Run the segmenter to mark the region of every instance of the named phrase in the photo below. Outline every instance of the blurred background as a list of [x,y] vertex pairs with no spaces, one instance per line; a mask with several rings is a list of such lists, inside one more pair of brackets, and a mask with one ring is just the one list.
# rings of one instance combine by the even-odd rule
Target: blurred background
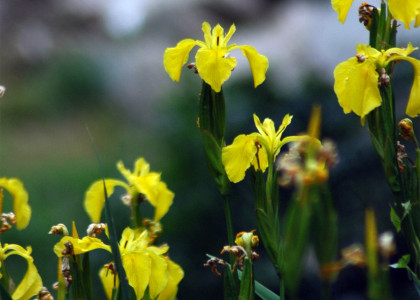
[[[285,135],[298,134],[306,129],[312,104],[321,104],[323,113],[322,136],[335,140],[341,161],[333,171],[330,181],[339,216],[340,249],[364,241],[364,209],[370,206],[375,208],[380,233],[393,228],[389,220],[389,201],[393,198],[386,184],[381,164],[372,147],[367,128],[361,126],[359,118],[353,114],[345,115],[339,106],[333,90],[333,70],[336,65],[354,55],[356,43],[368,43],[368,32],[358,22],[357,3],[352,7],[345,25],[339,23],[329,1],[219,0],[89,0],[58,1],[50,0],[5,0],[0,2],[0,84],[7,87],[6,95],[0,101],[0,176],[21,178],[29,193],[33,214],[29,227],[19,233],[14,229],[2,236],[1,242],[32,246],[35,263],[48,289],[56,281],[57,259],[52,250],[59,237],[47,235],[52,225],[63,223],[70,227],[74,219],[80,235],[84,235],[89,220],[83,208],[84,193],[90,184],[102,176],[88,132],[92,135],[104,168],[105,177],[122,178],[115,165],[121,159],[128,168],[140,155],[150,163],[152,171],[162,172],[162,178],[176,195],[173,206],[163,220],[164,232],[161,241],[170,244],[170,257],[184,268],[185,276],[179,286],[178,299],[222,299],[222,279],[203,267],[207,254],[217,255],[227,242],[222,200],[205,164],[197,121],[200,78],[184,67],[179,83],[173,82],[164,71],[162,60],[164,50],[184,38],[203,39],[201,24],[206,20],[213,26],[219,23],[227,30],[233,22],[238,27],[230,43],[253,46],[270,60],[267,80],[255,90],[248,63],[239,50],[232,53],[238,60],[238,65],[224,86],[227,110],[227,143],[231,143],[236,134],[255,132],[251,114],[255,113],[262,119],[269,117],[278,125],[287,112],[293,115],[293,123],[286,129]],[[232,204],[235,232],[256,229],[252,191],[248,177],[243,182],[232,187]],[[364,269],[348,268],[341,272],[333,288],[333,299],[364,299],[366,288]],[[413,71],[409,63],[403,63],[394,71],[398,114],[402,118],[412,81]],[[304,263],[306,270],[301,289],[300,299],[318,299],[320,293],[317,267],[310,250]],[[261,259],[255,264],[256,279],[278,293],[278,284],[274,270],[260,246]],[[391,270],[392,287],[396,299],[415,299],[415,294],[404,270]],[[129,211],[119,200],[119,190],[110,200],[119,232],[130,224]],[[398,46],[419,42],[418,30],[409,32],[400,27],[398,35]],[[111,259],[107,253],[97,251],[92,257],[96,269]],[[10,260],[11,272],[18,279],[25,265],[18,260]],[[406,252],[403,239],[397,236],[398,251],[393,262]],[[292,191],[286,190],[281,193],[282,209],[286,208]],[[104,297],[100,282],[95,278],[97,300]],[[195,53],[193,48],[189,61],[193,62]]]

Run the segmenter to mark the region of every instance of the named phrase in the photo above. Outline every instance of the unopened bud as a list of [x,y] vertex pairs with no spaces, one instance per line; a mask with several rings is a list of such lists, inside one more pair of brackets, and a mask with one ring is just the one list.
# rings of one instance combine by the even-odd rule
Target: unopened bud
[[407,118],[406,118],[402,120],[398,123],[399,131],[399,133],[402,138],[406,140],[409,140],[413,135],[413,124],[411,120]]
[[60,235],[67,236],[69,235],[67,227],[64,224],[60,223],[59,224],[52,226],[51,231],[50,229],[49,234],[55,234]]

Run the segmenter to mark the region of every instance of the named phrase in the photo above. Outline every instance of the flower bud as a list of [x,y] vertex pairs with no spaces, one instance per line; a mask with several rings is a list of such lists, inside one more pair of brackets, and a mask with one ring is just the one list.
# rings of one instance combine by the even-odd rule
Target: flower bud
[[59,224],[52,226],[51,231],[50,229],[49,234],[55,234],[59,235],[68,236],[69,234],[67,227],[64,224],[60,223]]
[[412,121],[408,118],[406,118],[402,120],[398,123],[399,131],[399,133],[402,138],[406,140],[409,140],[413,135],[414,134],[413,129],[413,125]]

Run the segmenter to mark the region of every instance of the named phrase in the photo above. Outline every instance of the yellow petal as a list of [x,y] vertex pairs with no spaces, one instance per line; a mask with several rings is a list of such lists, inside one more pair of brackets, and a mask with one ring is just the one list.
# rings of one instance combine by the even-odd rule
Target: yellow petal
[[413,65],[414,71],[414,78],[406,110],[406,114],[411,117],[413,118],[419,115],[420,113],[420,61],[414,58],[410,57],[401,57],[400,59],[408,61]]
[[177,44],[176,47],[171,48],[167,48],[164,53],[163,60],[164,67],[166,71],[170,77],[173,81],[179,81],[181,75],[181,71],[182,67],[188,60],[189,54],[191,50],[196,44],[195,40],[189,39],[184,39]]
[[232,24],[228,32],[224,38],[222,44],[223,47],[227,47],[228,46],[227,44],[232,36],[236,31],[236,26],[233,24]]
[[27,260],[28,264],[28,267],[24,277],[12,295],[12,300],[25,300],[30,299],[34,296],[38,294],[41,289],[43,285],[42,280],[32,260]]
[[256,49],[251,46],[245,45],[243,46],[236,46],[240,49],[241,49],[244,54],[247,58],[249,62],[254,81],[254,87],[256,87],[261,84],[265,80],[266,76],[265,75],[267,70],[269,66],[269,63],[268,58],[258,53]]
[[420,12],[420,1],[416,0],[403,0],[405,1],[397,0],[388,0],[389,10],[394,18],[404,23],[404,27],[409,30],[410,24],[413,20],[415,20],[417,16]]
[[222,162],[225,168],[228,177],[230,181],[236,183],[242,180],[245,176],[246,170],[250,167],[251,163],[254,159],[258,149],[255,144],[256,140],[254,135],[243,135],[243,134],[236,137],[231,145],[222,148]]
[[237,63],[235,58],[226,58],[225,55],[227,54],[226,50],[218,49],[201,48],[197,51],[196,58],[196,65],[198,72],[200,76],[205,82],[211,86],[214,91],[220,92],[222,84],[230,77],[232,71],[235,67]]
[[155,213],[154,220],[159,221],[168,211],[173,202],[174,193],[168,189],[166,184],[160,180],[160,174],[158,173],[152,172],[144,176],[138,177],[135,185],[140,194],[144,194],[149,203],[155,208]]
[[175,299],[178,289],[178,285],[184,276],[184,273],[181,267],[172,261],[168,259],[167,258],[168,266],[167,271],[169,276],[167,284],[163,291],[158,295],[160,296],[156,299],[159,300],[170,300]]
[[211,48],[212,43],[211,26],[208,22],[203,22],[202,25],[202,30],[204,34],[205,44],[208,48]]
[[[98,180],[91,185],[88,189],[85,194],[84,205],[85,209],[89,216],[92,222],[99,223],[101,218],[101,213],[104,206],[105,200],[105,196],[104,185],[102,180]],[[120,186],[124,187],[128,192],[129,186],[123,182],[119,180],[109,179],[105,179],[105,185],[108,197],[109,197],[113,194],[115,186]]]
[[151,299],[155,299],[167,285],[169,277],[167,270],[168,266],[167,261],[163,256],[158,255],[152,251],[147,252],[152,261],[151,270],[151,274],[149,284],[149,292]]
[[4,177],[0,179],[0,186],[7,190],[11,195],[13,199],[13,211],[16,217],[16,225],[19,230],[24,229],[29,223],[31,216],[31,208],[28,203],[28,194],[22,183],[19,179],[15,178],[9,178]]
[[353,2],[353,0],[333,0],[331,1],[332,5],[332,8],[337,12],[338,16],[338,20],[342,23],[344,23],[346,19],[348,12]]
[[258,153],[255,156],[251,163],[256,171],[260,169],[261,169],[264,173],[268,166],[268,157],[266,151],[263,149],[259,149]]
[[274,123],[271,119],[267,118],[265,118],[262,124],[261,124],[260,120],[256,114],[253,115],[254,121],[254,123],[262,138],[258,140],[261,141],[263,145],[270,154],[270,155],[274,155],[274,148],[273,148],[276,137],[276,132],[275,128]]
[[122,253],[122,261],[126,274],[129,283],[133,288],[135,292],[136,296],[138,300],[142,299],[145,291],[149,283],[151,272],[152,260],[148,254],[143,252],[133,252],[129,253]]
[[18,245],[14,244],[8,245],[6,244],[3,250],[8,252],[6,258],[11,255],[18,255],[22,257],[27,261],[28,267],[26,272],[23,278],[15,290],[12,295],[12,300],[26,300],[31,299],[34,295],[38,294],[42,287],[42,280],[33,262],[33,258],[31,256],[31,246],[26,249]]
[[117,274],[112,274],[110,270],[105,268],[101,268],[101,270],[99,272],[99,278],[100,278],[105,291],[105,293],[108,299],[111,299],[114,286],[114,277],[116,277],[116,286],[120,285],[119,284],[119,280]]
[[150,165],[145,159],[141,157],[142,158],[137,159],[135,163],[134,164],[134,169],[133,174],[136,176],[143,176],[149,173],[150,171]]
[[155,199],[151,198],[150,202],[155,208],[154,221],[157,222],[161,220],[161,219],[168,211],[173,202],[174,194],[174,193],[169,190],[164,182],[159,182],[159,183],[156,187],[156,195]]
[[382,101],[377,84],[378,82],[378,77],[373,60],[372,62],[367,60],[360,64],[355,57],[339,64],[334,71],[335,83],[334,90],[338,98],[338,102],[346,114],[352,111],[363,118],[371,111],[375,108],[381,105]]
[[384,56],[388,58],[387,61],[388,64],[391,61],[400,59],[401,56],[407,56],[413,52],[414,51],[418,49],[418,47],[412,47],[414,46],[410,43],[409,42],[406,48],[396,48],[398,47],[391,48],[385,51]]
[[103,243],[100,239],[92,237],[86,236],[81,239],[74,238],[70,236],[64,236],[54,247],[54,253],[59,257],[63,256],[62,252],[66,249],[65,242],[70,241],[73,246],[74,254],[77,255],[82,254],[98,249],[103,249],[109,252],[111,252],[110,246]]

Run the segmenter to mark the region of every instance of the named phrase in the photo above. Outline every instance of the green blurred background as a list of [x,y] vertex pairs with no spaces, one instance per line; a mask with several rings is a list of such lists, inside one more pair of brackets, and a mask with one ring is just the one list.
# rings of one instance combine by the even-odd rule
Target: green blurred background
[[[57,259],[52,249],[59,237],[47,235],[52,225],[63,223],[70,227],[74,219],[81,236],[90,222],[83,208],[84,193],[91,183],[102,176],[88,132],[92,134],[106,177],[122,178],[114,165],[121,159],[128,168],[141,155],[151,164],[152,171],[162,172],[162,178],[176,195],[173,206],[163,220],[164,234],[160,241],[169,243],[171,259],[183,266],[185,276],[179,287],[179,299],[220,299],[222,295],[222,280],[203,267],[207,254],[217,255],[226,243],[223,203],[205,165],[200,136],[196,123],[200,78],[184,68],[180,83],[173,83],[163,69],[162,58],[164,50],[184,38],[202,39],[201,24],[205,20],[214,25],[219,23],[227,30],[233,22],[238,27],[231,43],[252,45],[270,59],[266,83],[254,90],[248,63],[240,51],[232,53],[238,60],[238,66],[224,87],[227,110],[227,143],[231,143],[236,134],[255,132],[251,114],[255,113],[262,119],[269,116],[278,125],[287,112],[295,116],[285,135],[297,134],[305,130],[313,103],[321,104],[323,113],[322,135],[337,141],[341,161],[331,174],[331,185],[339,215],[340,248],[364,241],[364,208],[375,206],[379,231],[391,230],[388,202],[392,196],[385,183],[381,165],[372,148],[368,133],[355,115],[344,115],[333,92],[333,70],[336,64],[354,55],[354,46],[360,42],[367,42],[367,32],[357,21],[357,8],[353,7],[345,26],[339,23],[329,1],[225,1],[163,0],[83,1],[61,2],[50,0],[15,0],[0,2],[0,84],[7,87],[6,95],[0,100],[0,176],[21,178],[29,193],[33,214],[29,227],[19,232],[14,229],[1,237],[1,242],[32,246],[36,265],[48,289],[56,281]],[[233,226],[236,232],[256,229],[251,185],[248,179],[232,187]],[[333,289],[333,299],[363,299],[366,288],[364,270],[348,268],[342,271]],[[310,251],[305,261],[305,277],[302,282],[300,299],[318,299],[320,291],[315,260]],[[396,71],[397,100],[402,118],[413,74],[408,64]],[[391,277],[396,299],[414,299],[414,291],[403,270],[392,270]],[[277,279],[274,271],[260,246],[261,259],[255,265],[257,279],[277,292]],[[129,210],[121,204],[118,189],[111,201],[118,232],[129,225]],[[98,251],[92,257],[95,271],[110,259],[109,254]],[[8,266],[18,279],[22,273],[23,263],[11,259]],[[281,191],[283,212],[292,191]],[[104,297],[100,283],[95,279],[97,300]],[[401,28],[401,46],[412,36]],[[404,242],[397,237],[399,251],[394,260],[405,251]],[[191,62],[194,57],[194,49],[189,57]]]

